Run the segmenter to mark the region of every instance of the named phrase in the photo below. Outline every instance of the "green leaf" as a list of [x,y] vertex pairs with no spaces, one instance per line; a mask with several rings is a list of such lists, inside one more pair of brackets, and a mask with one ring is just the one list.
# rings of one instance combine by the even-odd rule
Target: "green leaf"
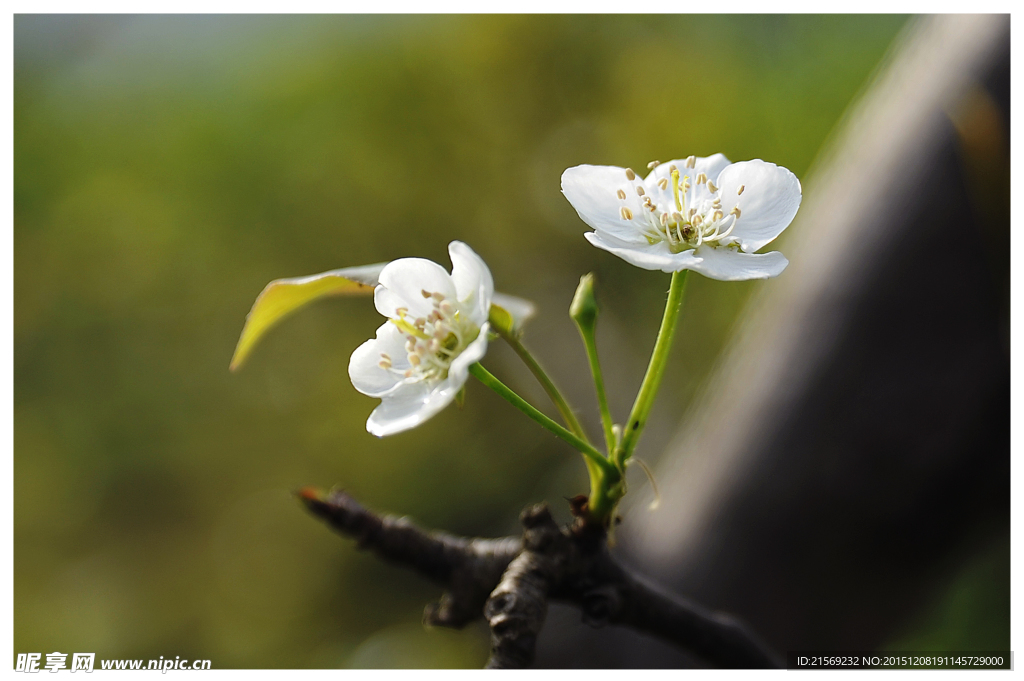
[[248,315],[229,367],[231,371],[237,371],[247,359],[255,346],[268,330],[289,314],[314,301],[327,296],[372,295],[381,271],[387,263],[370,265],[334,270],[310,276],[271,281],[258,296]]

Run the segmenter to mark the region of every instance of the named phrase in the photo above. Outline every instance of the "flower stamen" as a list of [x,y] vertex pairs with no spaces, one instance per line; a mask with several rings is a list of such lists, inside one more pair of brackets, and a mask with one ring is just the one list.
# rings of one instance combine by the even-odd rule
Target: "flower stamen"
[[[407,308],[399,309],[399,318],[390,320],[406,335],[405,348],[410,369],[401,374],[405,379],[417,376],[421,379],[442,380],[447,376],[451,361],[479,334],[479,328],[461,315],[457,305],[438,292],[430,292],[423,289],[420,295],[432,301],[433,309],[424,317],[419,317],[411,322],[406,318]],[[393,360],[383,352],[378,366],[386,370],[393,370]]]

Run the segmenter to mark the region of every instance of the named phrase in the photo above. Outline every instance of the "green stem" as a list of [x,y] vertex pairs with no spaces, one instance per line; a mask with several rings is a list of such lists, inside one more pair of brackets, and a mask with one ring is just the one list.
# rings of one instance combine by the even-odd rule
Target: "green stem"
[[596,341],[592,332],[584,332],[581,328],[581,333],[585,346],[595,386],[605,437],[607,450],[610,456],[616,445],[613,430],[613,423],[608,404],[603,377],[596,346]]
[[474,363],[469,369],[470,373],[509,402],[543,427],[565,441],[582,454],[587,461],[607,476],[618,476],[618,471],[613,464],[596,450],[592,445],[549,418],[526,401],[505,385],[478,363]]
[[499,330],[498,332],[524,362],[539,382],[556,407],[568,427],[575,435],[584,440],[589,441],[581,424],[576,417],[573,411],[552,380],[518,338],[510,334],[504,333]]
[[616,465],[621,469],[631,455],[634,448],[645,425],[664,372],[674,335],[684,294],[688,270],[673,272],[667,301],[661,325],[647,371],[624,429],[622,439],[613,456]]

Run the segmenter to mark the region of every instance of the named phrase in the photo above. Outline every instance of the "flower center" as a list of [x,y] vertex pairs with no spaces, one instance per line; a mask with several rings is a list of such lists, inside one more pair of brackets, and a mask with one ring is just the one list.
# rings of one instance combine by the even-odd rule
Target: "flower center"
[[381,353],[380,367],[400,374],[405,378],[414,378],[418,380],[441,381],[447,377],[452,360],[478,337],[480,329],[472,321],[460,313],[457,302],[448,299],[441,293],[422,290],[423,297],[431,300],[432,309],[427,316],[414,319],[408,318],[408,308],[400,308],[396,310],[398,317],[389,320],[401,330],[406,339],[405,349],[410,368],[402,372],[392,367],[392,358],[386,353]]
[[[711,247],[728,246],[738,247],[738,239],[730,236],[742,212],[735,206],[727,215],[722,211],[721,190],[703,173],[694,173],[695,157],[690,156],[682,172],[672,164],[669,178],[661,178],[657,185],[660,190],[654,197],[649,194],[630,168],[625,173],[629,189],[617,189],[617,196],[622,204],[619,217],[633,223],[650,244],[665,242],[674,254],[706,245]],[[742,195],[745,186],[738,188],[738,194]],[[649,165],[650,169],[658,165],[656,161]]]

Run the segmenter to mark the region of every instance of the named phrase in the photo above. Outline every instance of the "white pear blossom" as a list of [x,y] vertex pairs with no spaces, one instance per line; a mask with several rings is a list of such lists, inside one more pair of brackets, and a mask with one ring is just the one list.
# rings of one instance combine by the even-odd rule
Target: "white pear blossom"
[[731,164],[722,153],[705,158],[691,157],[662,164],[653,161],[650,174],[641,181],[631,169],[609,166],[582,165],[565,170],[561,179],[562,191],[584,221],[596,231],[584,234],[593,245],[608,251],[643,269],[671,272],[689,269],[714,279],[730,281],[775,277],[789,264],[781,252],[754,253],[775,239],[792,222],[802,200],[799,180],[787,169],[758,159]]
[[375,308],[389,320],[377,329],[376,336],[356,349],[350,359],[349,374],[355,388],[366,395],[383,399],[367,420],[367,431],[379,437],[413,428],[433,416],[453,401],[467,380],[469,367],[483,357],[487,349],[489,327],[488,318],[494,292],[492,276],[485,262],[466,244],[455,240],[448,247],[453,266],[451,274],[434,262],[418,258],[404,258],[389,263],[381,270],[374,296]]

